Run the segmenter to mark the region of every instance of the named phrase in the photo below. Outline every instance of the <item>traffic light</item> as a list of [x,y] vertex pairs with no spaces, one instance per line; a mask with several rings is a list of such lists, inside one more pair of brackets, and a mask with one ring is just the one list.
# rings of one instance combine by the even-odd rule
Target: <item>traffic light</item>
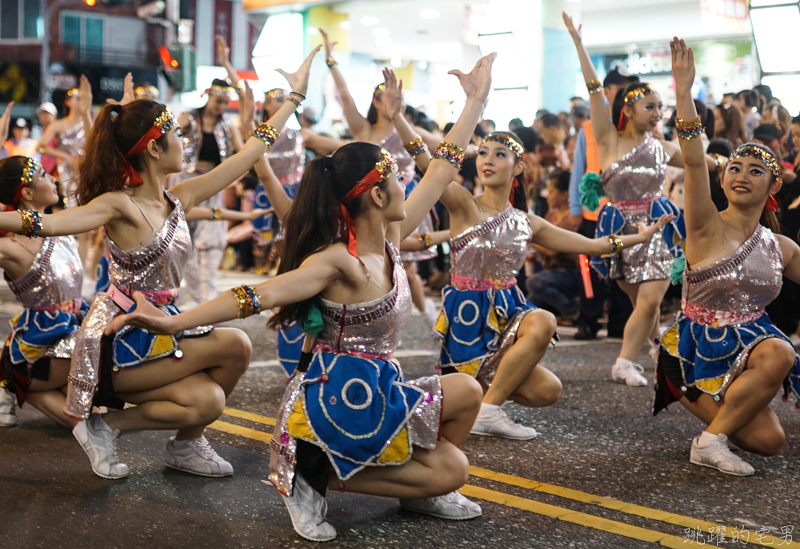
[[193,47],[189,45],[175,45],[169,47],[163,46],[159,49],[159,53],[161,60],[161,67],[167,80],[174,91],[188,92],[196,89],[196,53]]

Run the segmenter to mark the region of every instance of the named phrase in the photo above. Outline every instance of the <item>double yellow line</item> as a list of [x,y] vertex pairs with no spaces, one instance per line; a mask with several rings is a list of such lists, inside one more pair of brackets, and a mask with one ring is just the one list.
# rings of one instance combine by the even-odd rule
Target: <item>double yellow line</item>
[[[560,497],[581,503],[596,506],[626,514],[702,532],[707,540],[711,532],[725,537],[728,543],[747,540],[752,545],[800,549],[800,544],[749,530],[740,529],[595,495],[584,492],[473,466],[469,468],[471,476],[494,482]],[[697,543],[689,539],[600,517],[473,485],[468,483],[460,491],[463,495],[513,508],[638,540],[673,548],[686,547]],[[208,426],[212,429],[269,444],[273,436],[266,432],[223,421],[217,421]],[[234,408],[225,408],[225,415],[263,425],[275,427],[276,419]]]

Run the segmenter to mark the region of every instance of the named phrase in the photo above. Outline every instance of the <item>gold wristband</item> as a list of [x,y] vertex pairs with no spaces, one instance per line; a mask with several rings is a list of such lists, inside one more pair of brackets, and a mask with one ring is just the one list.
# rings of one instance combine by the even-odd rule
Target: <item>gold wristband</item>
[[331,69],[337,66],[337,61],[331,56],[330,56],[326,58],[326,63],[329,69]]
[[442,141],[432,156],[432,159],[441,159],[446,160],[458,170],[460,170],[464,157],[464,150],[452,143]]
[[424,248],[429,248],[434,245],[432,237],[427,233],[421,233],[417,235],[417,239],[421,242]]
[[212,208],[211,220],[214,221],[222,220],[222,209],[218,207],[214,207],[216,208]]
[[22,224],[18,234],[29,237],[34,237],[38,236],[42,229],[42,218],[40,212],[33,210],[19,210],[21,217]]
[[606,238],[608,239],[610,247],[610,252],[601,256],[601,257],[606,258],[612,257],[619,252],[624,248],[624,244],[621,238],[617,235],[608,235]]

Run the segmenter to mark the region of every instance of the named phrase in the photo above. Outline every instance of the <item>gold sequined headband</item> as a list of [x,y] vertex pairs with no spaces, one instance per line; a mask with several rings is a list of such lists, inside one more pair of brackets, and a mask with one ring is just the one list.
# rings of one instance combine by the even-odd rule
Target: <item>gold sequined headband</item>
[[731,162],[738,158],[745,157],[750,157],[759,160],[765,164],[777,181],[782,183],[780,163],[774,154],[767,148],[754,143],[748,143],[738,147],[730,157],[729,162]]
[[486,136],[483,141],[482,144],[490,141],[499,143],[507,147],[510,151],[514,153],[518,160],[521,160],[524,153],[524,148],[518,141],[503,133],[494,132]]
[[205,93],[209,95],[214,95],[223,96],[231,98],[234,92],[234,88],[227,86],[212,85],[211,87],[205,90]]
[[645,85],[638,86],[625,94],[623,101],[625,105],[632,104],[648,95],[652,95],[658,93],[648,84],[643,84]]
[[378,97],[384,93],[385,89],[385,83],[380,83],[375,89],[374,94],[373,92],[373,97]]
[[158,88],[152,85],[142,85],[135,88],[134,93],[134,97],[145,96],[152,96],[157,99],[159,96],[159,92]]
[[282,89],[278,88],[268,91],[265,95],[266,99],[274,99],[285,96],[285,91]]

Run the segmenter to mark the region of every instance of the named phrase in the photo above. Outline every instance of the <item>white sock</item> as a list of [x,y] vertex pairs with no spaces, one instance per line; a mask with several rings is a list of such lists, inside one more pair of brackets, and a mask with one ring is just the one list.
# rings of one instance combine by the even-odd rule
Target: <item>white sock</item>
[[499,405],[494,405],[482,402],[480,410],[479,415],[485,417],[491,415],[501,408]]
[[629,360],[619,357],[616,360],[615,366],[629,366],[634,363],[633,362]]
[[706,431],[703,431],[700,436],[698,440],[698,446],[704,447],[718,440],[718,435],[710,433]]

